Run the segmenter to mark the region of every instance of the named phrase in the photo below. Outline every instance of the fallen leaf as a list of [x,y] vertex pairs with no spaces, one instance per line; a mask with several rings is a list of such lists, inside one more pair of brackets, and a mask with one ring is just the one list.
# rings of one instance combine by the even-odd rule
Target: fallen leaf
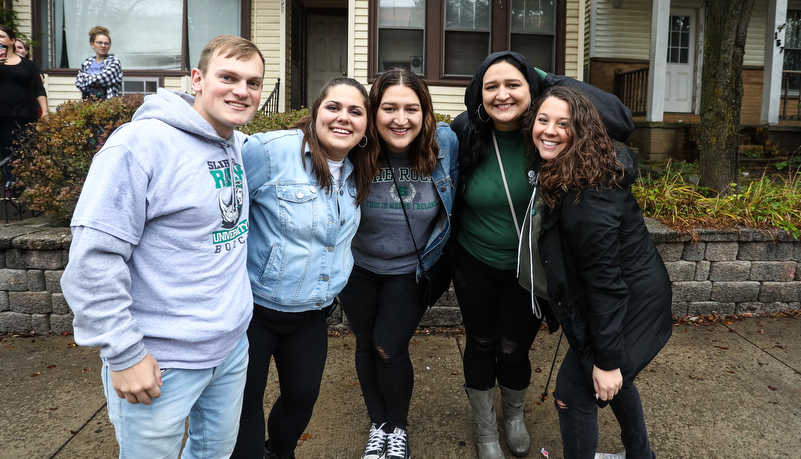
[[777,389],[777,388],[772,386],[768,386],[768,388],[772,391],[776,391]]
[[312,435],[308,433],[303,433],[300,438],[300,441],[306,441],[312,438]]
[[31,377],[35,377],[40,375],[42,373],[40,372],[35,372],[37,373],[33,373],[31,376]]

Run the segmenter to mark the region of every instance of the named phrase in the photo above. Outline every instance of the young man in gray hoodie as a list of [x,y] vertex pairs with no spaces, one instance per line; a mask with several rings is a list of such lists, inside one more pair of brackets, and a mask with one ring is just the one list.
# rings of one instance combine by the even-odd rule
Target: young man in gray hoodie
[[95,156],[73,216],[70,260],[61,281],[64,294],[73,312],[76,344],[100,347],[103,381],[110,420],[114,424],[121,457],[178,458],[187,416],[189,420],[189,436],[182,457],[229,457],[236,441],[248,356],[246,330],[254,308],[246,268],[248,218],[247,183],[242,170],[240,148],[246,136],[233,130],[251,119],[259,106],[264,70],[264,58],[256,46],[245,39],[224,34],[210,41],[190,77],[196,97],[163,89],[148,97],[130,122],[116,130]]

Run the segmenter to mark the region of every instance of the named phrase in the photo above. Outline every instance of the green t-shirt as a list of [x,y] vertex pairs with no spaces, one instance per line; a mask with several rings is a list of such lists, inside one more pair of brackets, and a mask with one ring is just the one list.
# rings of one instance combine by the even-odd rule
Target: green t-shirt
[[[487,264],[498,269],[515,269],[517,265],[518,240],[493,144],[490,139],[486,159],[477,166],[464,194],[464,207],[456,240],[472,255]],[[534,187],[529,182],[526,166],[525,143],[519,131],[504,132],[496,130],[495,132],[507,182],[519,225],[523,224],[526,210]]]

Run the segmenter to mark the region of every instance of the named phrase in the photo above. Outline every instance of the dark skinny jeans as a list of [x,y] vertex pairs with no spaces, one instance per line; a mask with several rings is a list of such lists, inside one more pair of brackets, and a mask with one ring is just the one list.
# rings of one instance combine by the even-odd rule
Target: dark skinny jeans
[[384,430],[390,433],[396,426],[406,430],[414,382],[414,373],[408,350],[409,342],[427,308],[420,299],[421,287],[417,284],[414,273],[402,275],[380,275],[355,265],[346,287],[340,294],[341,305],[348,319],[348,323],[356,338],[355,365],[363,396],[371,422],[380,425],[386,423]]
[[530,292],[519,285],[515,269],[501,270],[485,264],[456,243],[453,283],[466,331],[466,343],[463,362],[466,387],[477,390],[488,390],[498,384],[513,390],[522,390],[528,387],[531,377],[531,365],[529,359],[529,350],[543,321],[535,316],[532,309]]
[[[569,348],[560,367],[557,378],[554,399],[559,416],[560,426],[565,458],[578,459],[592,459],[595,455],[598,443],[598,406],[596,402],[594,389],[582,370],[578,354]],[[621,439],[625,448],[627,459],[654,459],[655,455],[651,449],[640,396],[635,384],[633,382],[619,391],[609,403],[621,428]],[[566,405],[561,407],[559,401]]]
[[265,443],[264,395],[267,382],[270,359],[274,357],[279,379],[280,396],[276,400],[270,412],[267,424],[270,451],[277,454],[280,459],[290,458],[311,417],[314,405],[318,397],[327,353],[327,335],[326,312],[321,310],[296,313],[285,313],[255,305],[253,318],[247,332],[249,343],[249,360],[239,432],[232,459],[263,459]]

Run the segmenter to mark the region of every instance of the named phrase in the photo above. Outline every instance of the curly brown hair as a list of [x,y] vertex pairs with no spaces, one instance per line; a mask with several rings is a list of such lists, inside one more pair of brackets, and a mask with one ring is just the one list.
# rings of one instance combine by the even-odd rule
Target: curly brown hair
[[526,114],[523,123],[526,140],[529,150],[539,156],[532,138],[532,131],[543,102],[551,96],[567,102],[570,110],[568,125],[569,145],[554,159],[542,162],[539,178],[539,191],[542,202],[549,209],[553,209],[568,192],[577,191],[576,202],[580,199],[581,193],[587,189],[599,187],[613,188],[617,186],[624,173],[623,165],[617,160],[615,146],[608,134],[597,110],[587,97],[576,89],[560,86],[553,86],[546,90]]

